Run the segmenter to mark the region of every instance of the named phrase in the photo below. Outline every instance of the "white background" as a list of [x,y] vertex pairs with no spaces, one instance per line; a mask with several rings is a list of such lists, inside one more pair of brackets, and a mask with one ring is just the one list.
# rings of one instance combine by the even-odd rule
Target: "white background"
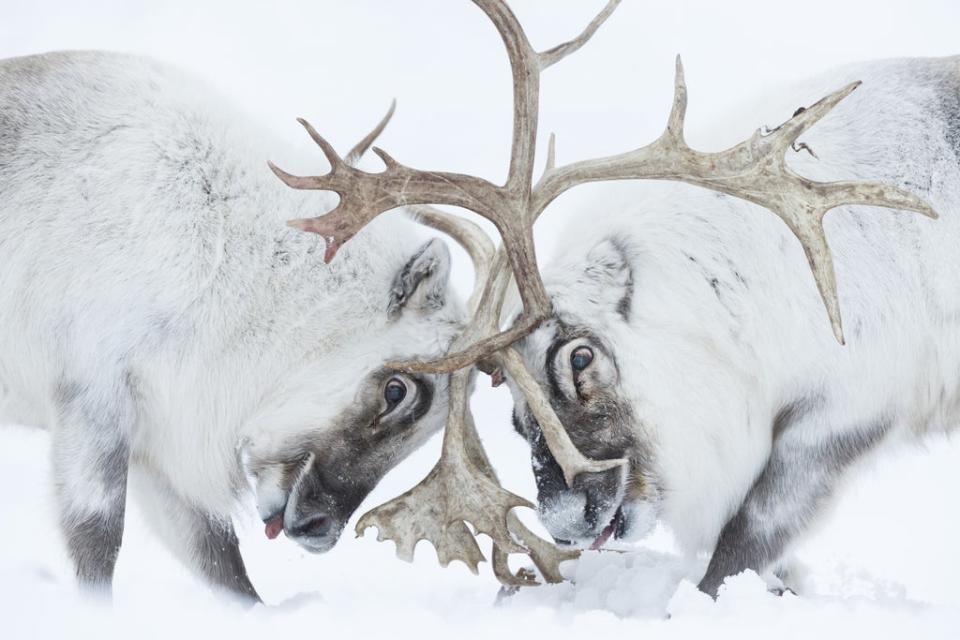
[[[812,593],[801,599],[768,597],[757,579],[745,576],[716,604],[705,602],[684,582],[663,620],[678,579],[695,576],[698,566],[673,555],[668,534],[658,533],[648,549],[589,558],[573,569],[578,584],[528,592],[502,608],[490,608],[497,586],[486,567],[476,579],[461,567],[438,570],[432,551],[422,546],[414,566],[393,561],[390,545],[346,536],[330,555],[310,558],[285,539],[267,544],[250,512],[240,515],[243,544],[255,583],[272,606],[247,612],[227,607],[174,564],[132,513],[118,569],[113,613],[90,607],[75,599],[51,507],[45,434],[22,428],[0,428],[0,508],[0,617],[14,635],[185,635],[226,632],[242,635],[361,632],[407,636],[453,633],[479,637],[500,633],[559,634],[760,635],[837,634],[952,637],[960,627],[960,587],[954,577],[960,568],[960,511],[952,490],[960,479],[960,445],[944,441],[882,461],[852,484],[833,515],[800,551],[810,566]],[[466,0],[255,2],[184,2],[0,0],[0,58],[60,49],[109,49],[147,54],[193,71],[278,135],[278,144],[311,145],[293,119],[306,116],[341,149],[347,149],[380,117],[392,97],[398,98],[398,113],[378,144],[407,165],[474,173],[498,181],[506,174],[510,130],[510,76],[499,38],[480,12]],[[934,56],[960,53],[960,3],[814,0],[729,2],[626,0],[585,49],[544,74],[540,140],[555,130],[560,162],[627,150],[659,135],[671,97],[674,54],[683,54],[690,93],[689,140],[735,142],[763,123],[746,123],[743,130],[710,131],[710,122],[749,96],[847,62],[895,56]],[[509,432],[507,391],[482,390],[474,400],[483,435],[508,486],[532,497],[532,486],[524,446]],[[576,34],[603,5],[602,1],[512,1],[536,48],[545,49]],[[384,481],[365,508],[405,490],[427,470],[437,454],[436,440]],[[560,199],[538,232],[545,254],[573,208],[603,194],[595,188]],[[458,253],[455,278],[464,290],[470,281],[469,267]]]

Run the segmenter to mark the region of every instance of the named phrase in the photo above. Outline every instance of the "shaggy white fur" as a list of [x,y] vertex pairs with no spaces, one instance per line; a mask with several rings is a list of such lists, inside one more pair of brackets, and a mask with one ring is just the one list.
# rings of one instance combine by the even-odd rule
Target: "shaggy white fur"
[[[802,138],[820,159],[804,151],[789,154],[790,165],[802,175],[819,180],[861,179],[892,183],[926,198],[941,215],[936,222],[913,214],[872,207],[844,207],[831,212],[824,223],[835,260],[847,346],[836,343],[801,247],[783,223],[762,208],[721,194],[673,183],[626,183],[608,190],[609,199],[586,205],[544,275],[559,321],[600,338],[614,355],[620,375],[617,392],[632,412],[636,437],[648,454],[647,473],[660,514],[690,550],[713,550],[722,529],[741,508],[751,490],[773,492],[746,500],[752,534],[772,546],[808,526],[843,471],[880,441],[887,443],[954,428],[960,413],[960,58],[880,61],[843,69],[761,102],[759,110],[736,113],[736,123],[714,128],[728,144],[762,122],[774,127],[803,106],[856,79],[864,84]],[[590,253],[612,238],[623,250],[633,283],[596,281],[597,258]],[[556,323],[543,326],[524,346],[526,360],[547,380],[545,353],[558,338]],[[792,407],[787,436],[775,432],[777,415]],[[616,307],[631,287],[629,319]],[[772,476],[757,490],[764,470]]]
[[[455,300],[437,309],[411,308],[391,319],[386,314],[394,278],[421,246],[411,222],[385,215],[362,232],[328,265],[323,264],[323,239],[288,228],[287,219],[316,215],[331,207],[329,195],[289,190],[266,167],[267,158],[304,173],[316,173],[319,154],[306,140],[302,152],[278,147],[195,80],[144,58],[76,51],[0,61],[0,408],[2,420],[41,425],[53,431],[56,477],[66,524],[106,511],[123,495],[126,456],[183,504],[213,518],[228,519],[246,485],[237,446],[243,441],[261,461],[290,455],[290,448],[353,407],[365,376],[389,358],[439,355],[452,337],[463,310]],[[446,287],[447,270],[435,275]],[[148,500],[160,509],[171,502]]]

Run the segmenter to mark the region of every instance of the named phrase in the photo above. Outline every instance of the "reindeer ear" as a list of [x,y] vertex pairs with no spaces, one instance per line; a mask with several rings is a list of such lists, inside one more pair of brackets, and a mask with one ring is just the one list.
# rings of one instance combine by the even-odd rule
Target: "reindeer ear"
[[445,243],[439,239],[433,238],[418,249],[396,275],[392,285],[387,309],[389,317],[393,318],[410,309],[428,312],[442,308],[445,304],[450,272],[450,253]]
[[612,238],[606,238],[593,247],[587,254],[587,263],[584,273],[591,286],[592,299],[616,311],[625,321],[629,321],[633,294],[633,272],[627,251],[622,243]]

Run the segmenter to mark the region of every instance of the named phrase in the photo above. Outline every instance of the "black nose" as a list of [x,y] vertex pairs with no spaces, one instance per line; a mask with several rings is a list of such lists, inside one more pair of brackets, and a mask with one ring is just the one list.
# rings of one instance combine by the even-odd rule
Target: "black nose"
[[326,535],[331,529],[333,522],[331,517],[322,513],[314,513],[301,518],[289,527],[289,533],[295,537],[320,537]]

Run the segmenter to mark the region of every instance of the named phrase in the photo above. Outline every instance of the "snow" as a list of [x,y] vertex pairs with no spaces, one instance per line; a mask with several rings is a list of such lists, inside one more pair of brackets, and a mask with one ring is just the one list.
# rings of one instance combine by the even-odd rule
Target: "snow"
[[[268,542],[251,508],[238,519],[242,547],[252,578],[268,604],[248,610],[212,592],[177,564],[151,536],[132,503],[116,577],[113,605],[87,601],[76,592],[59,536],[48,483],[48,438],[44,432],[10,425],[0,430],[0,486],[6,487],[4,528],[0,536],[0,605],[6,637],[170,638],[215,633],[220,637],[259,638],[286,633],[328,635],[349,632],[365,637],[432,637],[450,633],[470,639],[503,636],[571,637],[601,634],[656,634],[657,638],[718,637],[833,637],[842,633],[873,637],[953,638],[960,623],[960,587],[954,577],[960,562],[960,505],[951,497],[960,472],[960,444],[945,440],[881,460],[852,482],[819,532],[797,549],[808,571],[801,596],[770,594],[767,581],[750,572],[730,579],[715,603],[694,586],[706,565],[706,558],[685,558],[676,551],[669,532],[660,530],[644,542],[615,551],[591,552],[563,567],[569,583],[528,589],[498,602],[498,586],[485,563],[476,577],[460,564],[441,569],[431,548],[422,542],[412,565],[395,559],[392,543],[376,543],[374,531],[359,539],[346,534],[330,554],[311,556],[283,537]],[[528,469],[519,464],[525,447],[505,423],[508,399],[488,391],[478,414],[492,425],[484,440],[508,487],[530,496],[534,486]],[[436,439],[384,480],[360,510],[367,509],[415,483],[436,459],[439,444]]]
[[[716,603],[694,589],[707,559],[682,557],[667,530],[621,552],[592,552],[565,567],[570,583],[527,590],[501,600],[487,564],[476,578],[460,564],[443,570],[425,542],[411,565],[394,559],[392,544],[346,535],[330,553],[314,557],[284,538],[268,542],[251,505],[237,519],[244,557],[266,604],[247,610],[210,591],[175,562],[145,528],[135,504],[130,507],[112,605],[88,601],[76,593],[56,522],[50,484],[48,438],[42,431],[12,425],[0,427],[0,487],[5,487],[0,545],[0,610],[2,637],[274,637],[289,633],[322,637],[349,633],[364,637],[576,637],[836,637],[955,637],[960,624],[960,550],[960,505],[951,492],[960,479],[960,444],[943,439],[884,458],[853,479],[821,527],[796,549],[806,568],[801,596],[769,594],[767,580],[750,573],[730,578]],[[470,3],[433,0],[399,2],[304,0],[266,11],[259,3],[31,0],[5,0],[0,25],[0,57],[64,48],[101,48],[142,52],[190,68],[293,144],[308,144],[292,117],[305,115],[345,149],[376,120],[394,95],[399,112],[380,143],[400,160],[414,166],[440,167],[502,179],[509,142],[509,77],[497,37]],[[814,0],[797,3],[681,1],[626,2],[585,49],[549,72],[544,81],[541,138],[557,130],[560,162],[616,151],[659,134],[669,101],[673,54],[684,54],[690,97],[689,122],[694,131],[747,95],[848,61],[903,55],[956,54],[960,6],[952,0],[854,3]],[[509,429],[507,391],[482,388],[474,399],[477,423],[505,485],[524,496],[535,495],[525,446]],[[572,36],[603,2],[551,3],[517,0],[512,4],[540,48]],[[436,438],[381,483],[357,514],[407,489],[424,475],[439,454]],[[540,228],[539,239],[548,249],[571,209],[572,198],[562,198]],[[462,253],[455,254],[457,286],[467,289],[471,276]]]

